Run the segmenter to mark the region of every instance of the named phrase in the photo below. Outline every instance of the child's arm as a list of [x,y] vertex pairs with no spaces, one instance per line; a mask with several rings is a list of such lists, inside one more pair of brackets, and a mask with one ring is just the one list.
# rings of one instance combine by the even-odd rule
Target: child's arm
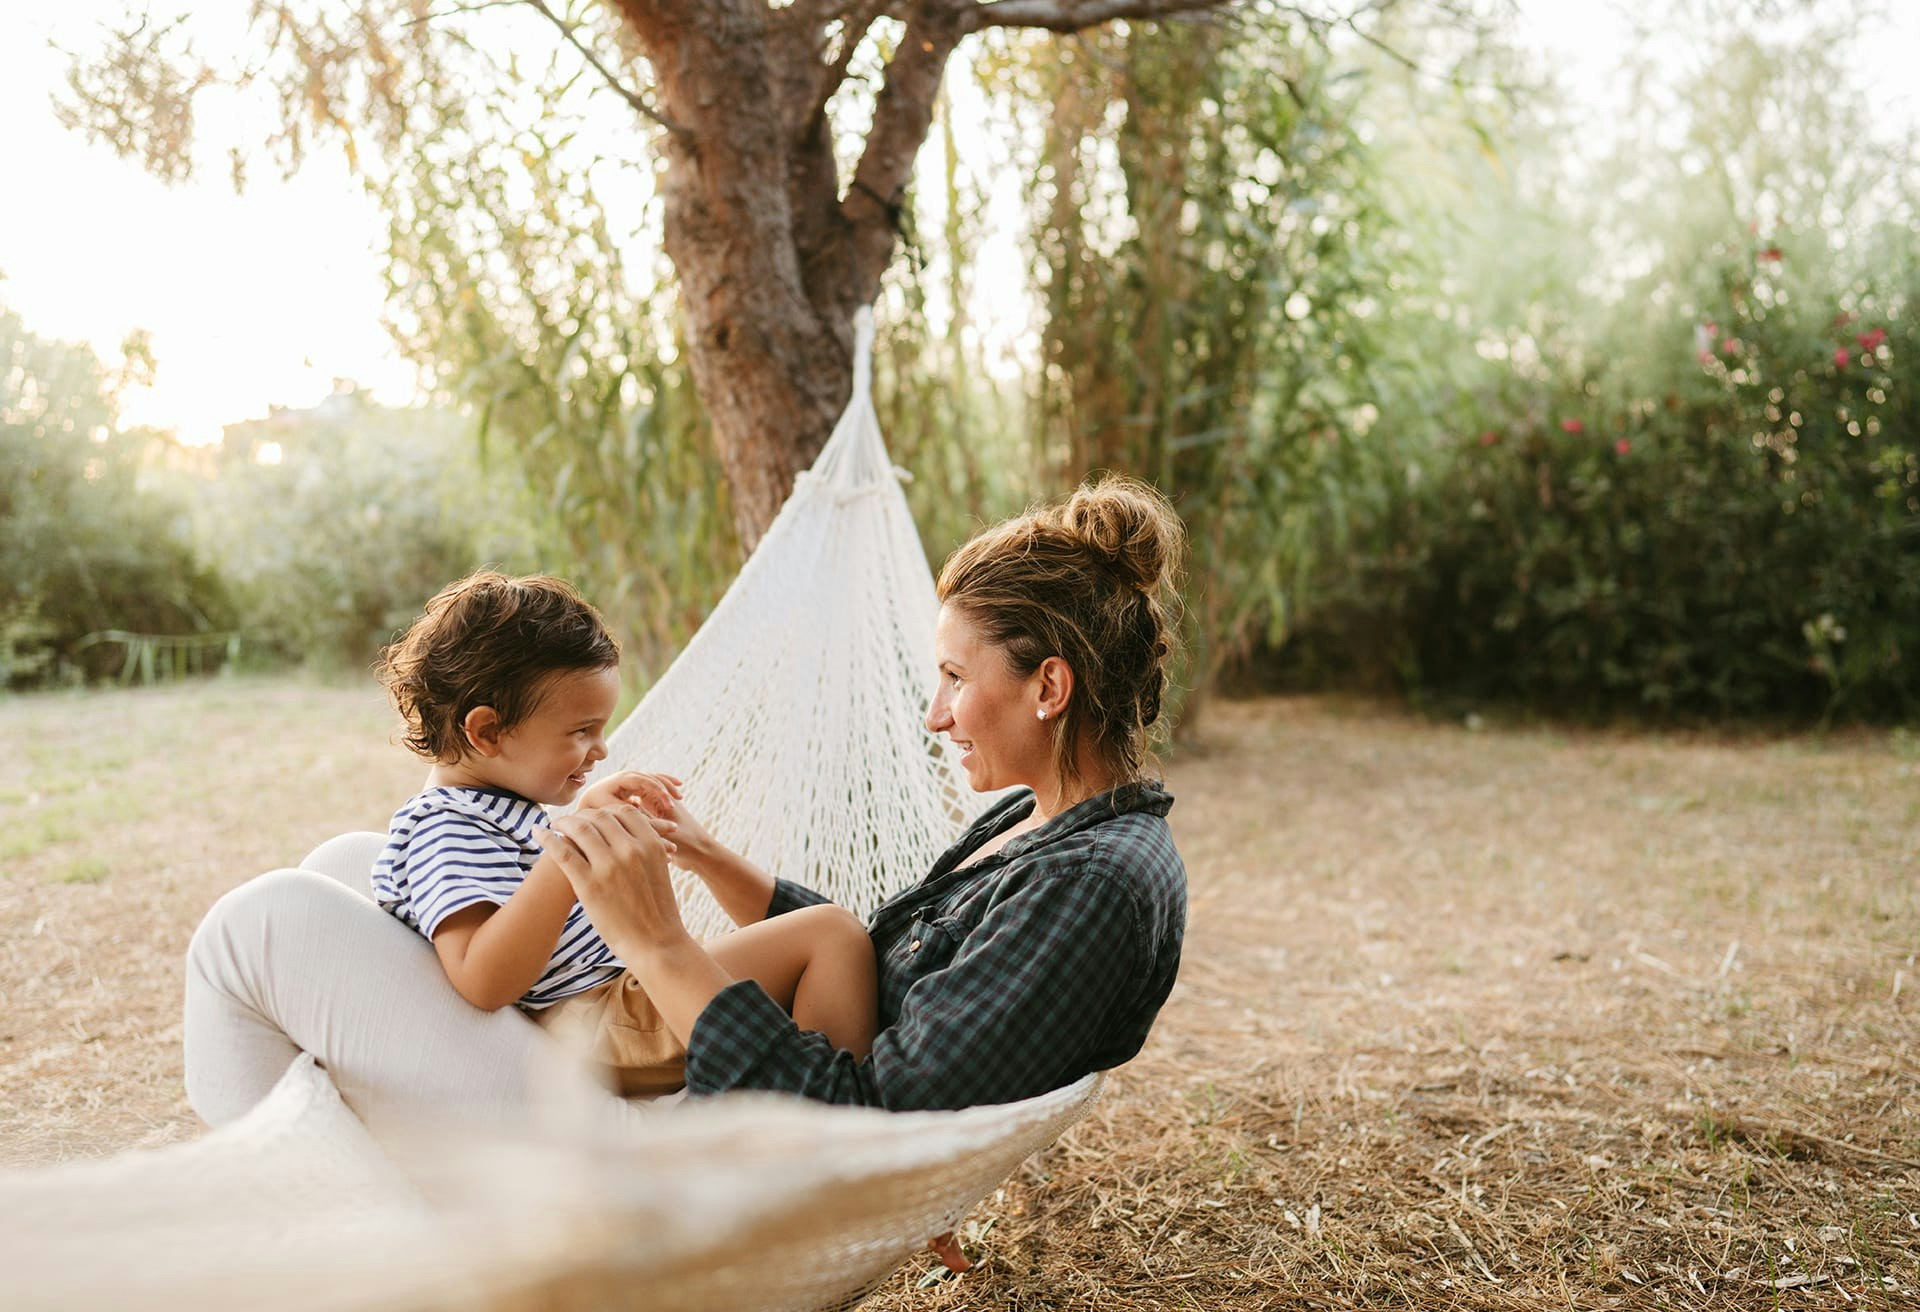
[[474,1006],[493,1011],[517,1001],[544,973],[575,900],[574,891],[552,856],[543,854],[508,900],[503,904],[482,903],[468,906],[445,917],[435,929],[432,942],[444,970],[458,992]]

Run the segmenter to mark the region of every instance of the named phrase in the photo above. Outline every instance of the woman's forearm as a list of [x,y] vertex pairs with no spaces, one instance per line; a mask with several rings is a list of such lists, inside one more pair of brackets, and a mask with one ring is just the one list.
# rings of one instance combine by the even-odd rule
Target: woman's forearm
[[696,1022],[713,998],[736,980],[696,942],[688,936],[674,945],[635,951],[625,961],[670,1030],[684,1043],[689,1040]]
[[[711,1000],[735,980],[690,936],[681,919],[667,871],[667,846],[651,820],[632,807],[574,813],[554,821],[556,841],[549,848],[595,927],[652,1000],[670,1029],[684,1041]],[[676,834],[676,849],[683,863],[706,865],[721,853],[734,859],[717,862],[715,874],[698,871],[711,880],[717,876],[731,915],[750,912],[755,886],[765,890],[753,919],[763,918],[773,883],[765,874],[688,826]]]
[[702,880],[726,915],[737,925],[744,926],[764,920],[776,887],[773,877],[751,861],[714,840],[696,850],[681,844],[678,859]]

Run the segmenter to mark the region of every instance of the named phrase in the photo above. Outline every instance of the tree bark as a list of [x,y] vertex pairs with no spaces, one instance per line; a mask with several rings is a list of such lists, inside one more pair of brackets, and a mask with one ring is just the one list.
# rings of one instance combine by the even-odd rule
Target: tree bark
[[787,113],[800,94],[798,73],[819,60],[794,61],[793,24],[781,32],[780,15],[754,0],[672,4],[622,0],[621,8],[653,65],[658,107],[678,128],[666,135],[663,186],[665,248],[678,273],[689,330],[689,365],[710,416],[741,539],[750,548],[775,516],[798,472],[816,456],[849,393],[852,287],[823,305],[813,298],[831,289],[807,284],[795,235],[822,184],[817,168],[795,175]]

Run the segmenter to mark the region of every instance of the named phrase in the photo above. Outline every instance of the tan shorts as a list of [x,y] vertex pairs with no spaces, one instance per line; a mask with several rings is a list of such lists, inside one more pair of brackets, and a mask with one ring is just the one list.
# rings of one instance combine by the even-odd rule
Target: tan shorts
[[668,1029],[654,1004],[630,972],[610,982],[533,1013],[534,1020],[566,1046],[582,1054],[593,1064],[603,1069],[621,1096],[650,1096],[672,1092],[685,1086],[685,1045]]

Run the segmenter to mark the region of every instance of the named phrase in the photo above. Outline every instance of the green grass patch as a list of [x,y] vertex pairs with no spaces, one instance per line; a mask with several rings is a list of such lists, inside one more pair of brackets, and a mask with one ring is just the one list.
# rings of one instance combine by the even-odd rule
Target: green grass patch
[[22,860],[38,856],[55,847],[73,841],[79,837],[79,831],[61,817],[48,816],[35,823],[28,824],[0,838],[0,860]]
[[83,857],[69,863],[59,877],[59,882],[66,884],[93,884],[103,882],[111,872],[108,862],[99,857]]

